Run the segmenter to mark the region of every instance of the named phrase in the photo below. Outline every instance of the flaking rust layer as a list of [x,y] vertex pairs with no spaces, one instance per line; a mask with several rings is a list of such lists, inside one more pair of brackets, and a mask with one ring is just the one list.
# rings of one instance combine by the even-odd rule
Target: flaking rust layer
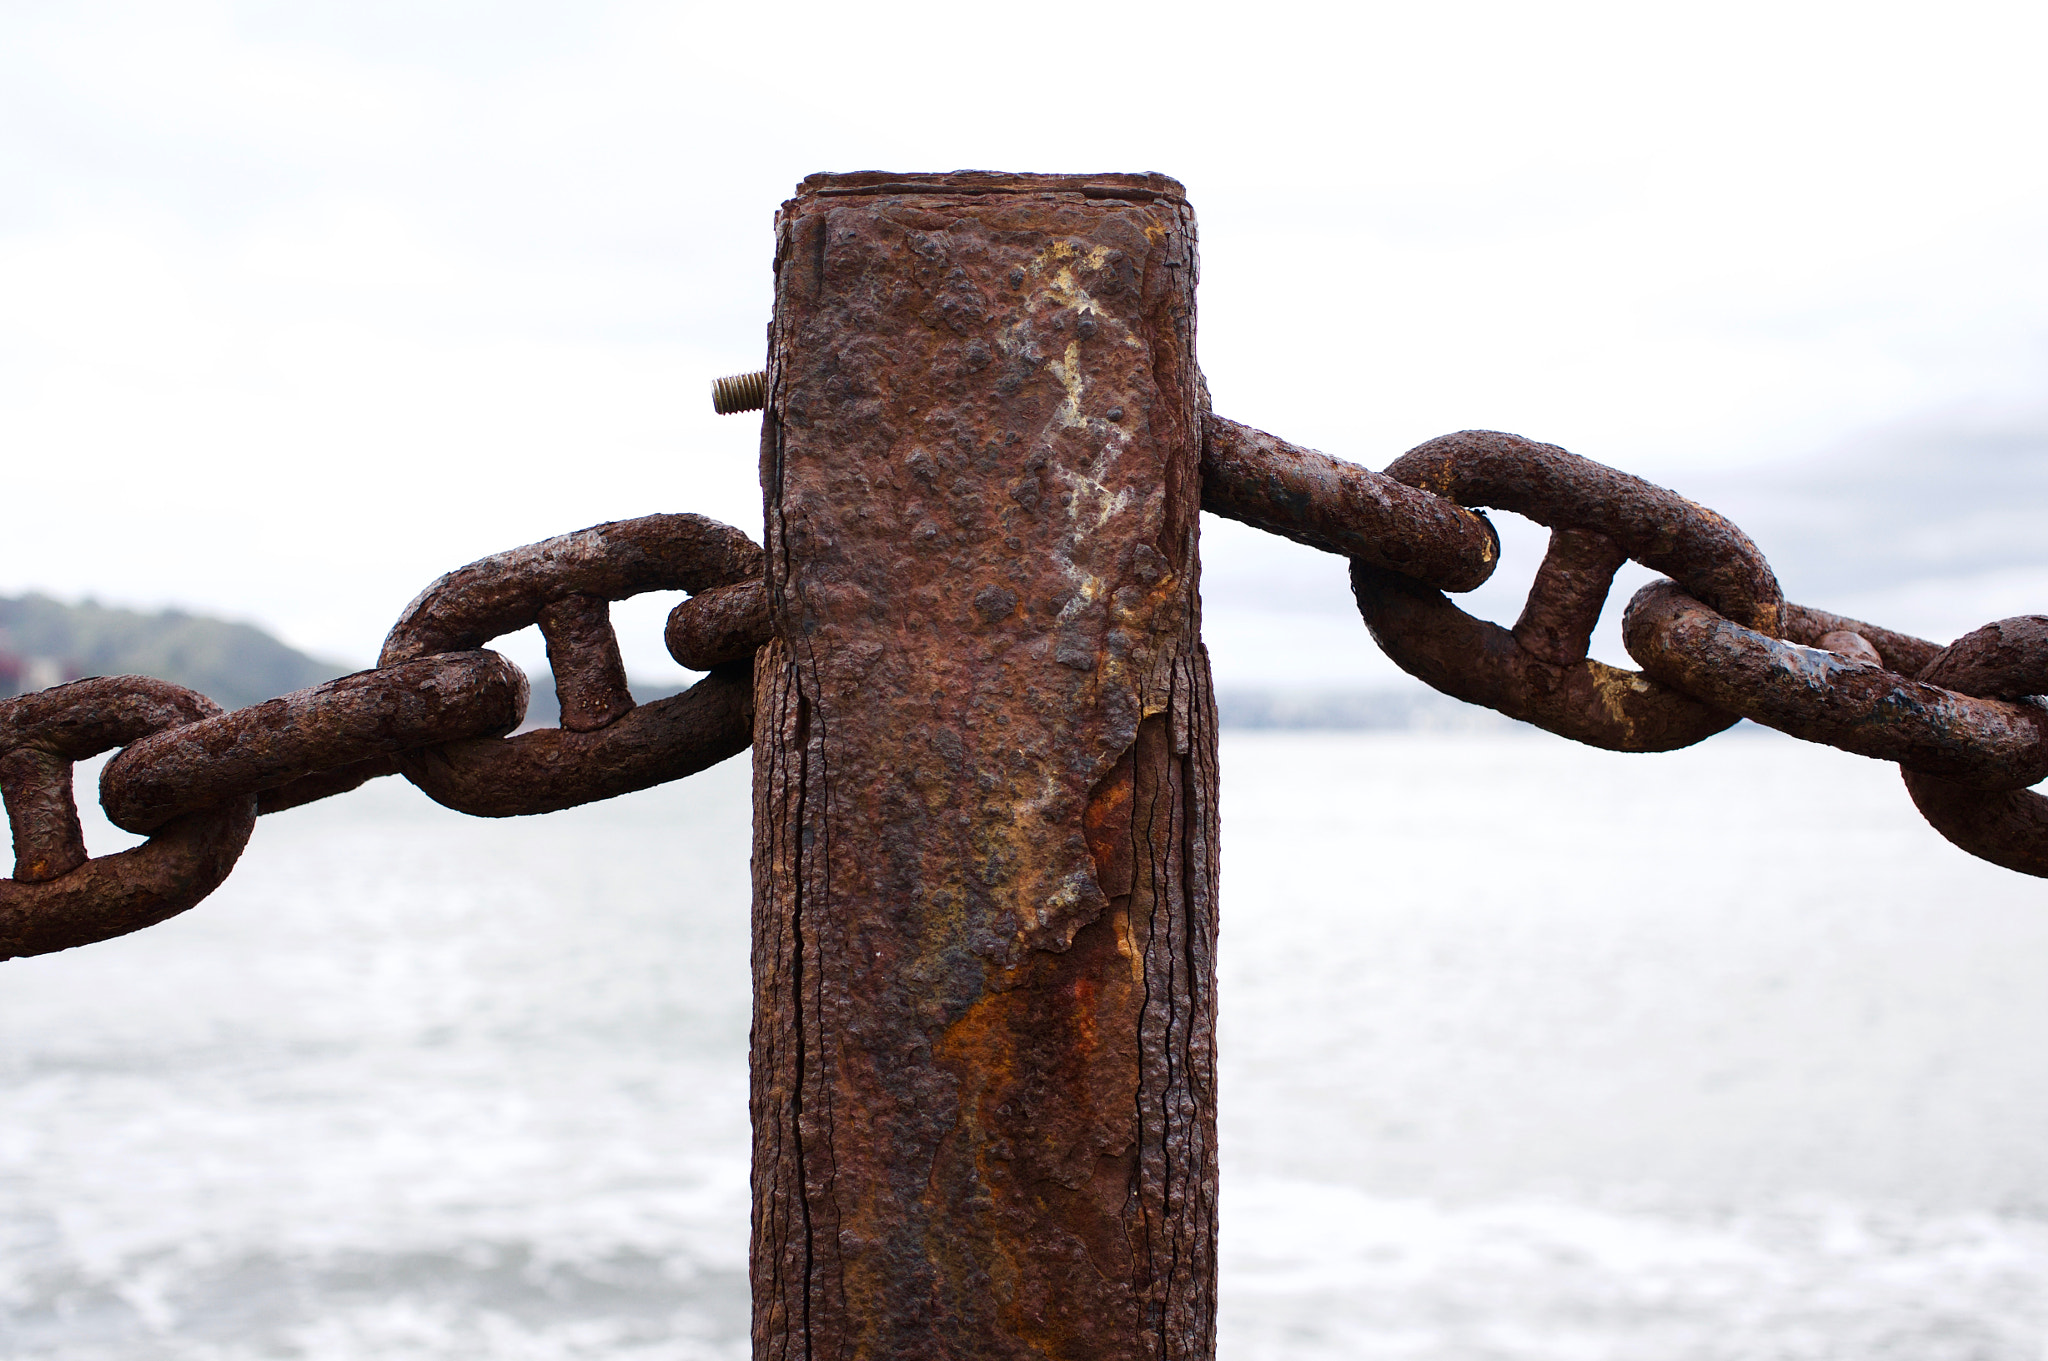
[[1210,1357],[1214,1345],[1215,1183],[1213,1054],[1216,833],[1214,714],[1197,599],[1202,385],[1194,357],[1195,226],[1179,185],[1160,176],[812,176],[780,213],[762,464],[773,638],[756,669],[754,1348],[758,1357]]

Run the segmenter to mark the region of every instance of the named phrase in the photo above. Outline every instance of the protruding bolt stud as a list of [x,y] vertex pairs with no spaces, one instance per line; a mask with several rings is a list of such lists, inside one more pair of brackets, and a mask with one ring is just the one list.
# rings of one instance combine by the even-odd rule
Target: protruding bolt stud
[[722,415],[763,409],[765,405],[766,370],[746,374],[719,378],[712,383],[714,411]]

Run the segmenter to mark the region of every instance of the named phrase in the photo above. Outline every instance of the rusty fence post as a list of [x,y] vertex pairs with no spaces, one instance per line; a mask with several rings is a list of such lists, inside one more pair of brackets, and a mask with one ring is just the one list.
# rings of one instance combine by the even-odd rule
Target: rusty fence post
[[1208,1358],[1214,1351],[1216,1192],[1214,1048],[1217,839],[1215,718],[1197,599],[1201,381],[1194,356],[1195,223],[1179,184],[1160,176],[961,175],[814,175],[780,211],[762,463],[774,636],[756,668],[752,1262],[756,1358]]

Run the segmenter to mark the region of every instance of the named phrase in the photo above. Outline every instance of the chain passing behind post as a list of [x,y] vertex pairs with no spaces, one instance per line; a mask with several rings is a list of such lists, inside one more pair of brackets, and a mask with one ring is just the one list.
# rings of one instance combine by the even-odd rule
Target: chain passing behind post
[[[1736,525],[1674,493],[1552,446],[1497,432],[1469,431],[1428,441],[1378,474],[1204,412],[1203,508],[1349,559],[1358,608],[1374,638],[1400,667],[1441,691],[1587,744],[1623,751],[1665,751],[1696,743],[1742,719],[1900,765],[1913,801],[1939,833],[1972,854],[2021,873],[2048,877],[2048,799],[2030,788],[2048,775],[2048,616],[2023,616],[1990,624],[1948,647],[1784,600],[1765,558]],[[738,530],[695,515],[658,515],[593,527],[478,561],[435,582],[402,614],[376,667],[230,714],[189,690],[141,677],[94,678],[0,701],[0,777],[17,855],[13,878],[0,882],[0,958],[43,953],[128,933],[190,908],[221,883],[248,840],[256,819],[399,772],[446,806],[492,818],[552,811],[677,779],[745,749],[751,739],[751,656],[769,638],[761,549]],[[627,691],[607,605],[647,590],[689,591],[665,630],[671,655],[708,676],[684,693],[639,707]],[[1553,537],[1525,607],[1512,629],[1470,617],[1444,596],[1483,584],[1498,562],[1499,540],[1478,509],[1508,509],[1551,527]],[[563,725],[510,736],[527,707],[524,674],[481,644],[535,622],[546,636]],[[71,794],[72,763],[117,747],[101,778],[101,800],[114,824],[149,837],[143,846],[98,860],[86,857]],[[1589,659],[1586,648],[1618,565],[1631,558],[1668,575],[1629,602],[1623,636],[1639,674]],[[759,408],[759,374],[718,381],[719,410]]]
[[[1698,743],[1745,718],[1795,736],[1900,764],[1914,802],[1937,832],[1971,854],[2022,873],[2048,877],[2048,798],[2028,788],[2048,775],[2048,616],[2023,616],[1989,625],[1949,647],[1785,600],[1765,557],[1739,526],[1673,492],[1556,447],[1502,432],[1466,431],[1425,442],[1378,474],[1207,412],[1203,416],[1203,509],[1349,559],[1355,599],[1373,638],[1397,665],[1441,692],[1583,743],[1618,751],[1665,752]],[[1551,541],[1521,616],[1510,630],[1469,616],[1444,597],[1480,586],[1496,567],[1500,542],[1477,508],[1512,510],[1552,529]],[[1644,670],[1635,673],[1589,658],[1587,649],[1617,569],[1633,559],[1671,578],[1641,590],[1625,611],[1624,644]],[[718,379],[713,404],[720,413],[759,408],[766,374]],[[758,620],[765,639],[765,602],[736,593],[726,614]]]

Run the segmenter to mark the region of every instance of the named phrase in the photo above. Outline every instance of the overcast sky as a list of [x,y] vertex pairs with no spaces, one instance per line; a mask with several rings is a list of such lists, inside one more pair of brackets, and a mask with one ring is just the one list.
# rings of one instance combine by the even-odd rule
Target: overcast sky
[[[105,5],[7,0],[0,19],[0,588],[251,618],[314,653],[368,665],[395,614],[434,575],[483,554],[609,518],[692,509],[759,531],[755,417],[714,418],[707,381],[762,363],[773,209],[805,172],[828,169],[1162,170],[1186,182],[1202,226],[1201,355],[1220,412],[1375,467],[1435,433],[1492,426],[1555,442],[1717,504],[1751,528],[1797,598],[1945,637],[2001,614],[2048,609],[2048,486],[2048,137],[2041,5],[1631,5],[1089,6],[338,3]],[[1340,562],[1206,519],[1208,630],[1220,680],[1384,683],[1392,674],[1348,609]],[[635,673],[668,675],[654,602],[618,610]],[[1515,558],[1473,608],[1511,620],[1541,536],[1510,533]]]

